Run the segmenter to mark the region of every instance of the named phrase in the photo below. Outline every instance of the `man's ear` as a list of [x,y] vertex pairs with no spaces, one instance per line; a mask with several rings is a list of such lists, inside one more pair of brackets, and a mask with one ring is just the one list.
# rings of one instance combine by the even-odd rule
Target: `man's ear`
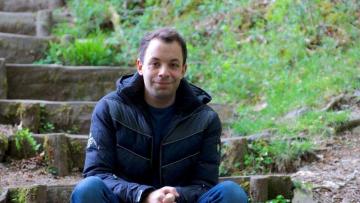
[[138,58],[136,61],[137,71],[139,75],[143,75],[142,69],[143,67],[143,65],[140,59]]
[[182,69],[182,76],[184,77],[187,70],[187,64],[184,64],[183,68]]

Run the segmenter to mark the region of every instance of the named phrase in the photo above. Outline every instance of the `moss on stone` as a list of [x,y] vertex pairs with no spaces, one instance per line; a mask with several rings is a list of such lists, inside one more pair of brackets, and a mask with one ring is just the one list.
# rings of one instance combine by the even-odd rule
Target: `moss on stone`
[[9,193],[10,197],[10,202],[13,203],[26,203],[28,202],[36,199],[36,196],[38,192],[38,188],[36,187],[31,187],[27,188],[21,188],[11,189]]
[[8,149],[9,144],[8,137],[5,135],[1,133],[0,134],[0,162],[2,161],[5,155],[5,153]]

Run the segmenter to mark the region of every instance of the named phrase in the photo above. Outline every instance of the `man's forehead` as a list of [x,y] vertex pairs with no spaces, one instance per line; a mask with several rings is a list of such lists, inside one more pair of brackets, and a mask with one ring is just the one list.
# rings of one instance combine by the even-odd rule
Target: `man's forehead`
[[174,41],[170,42],[165,42],[159,39],[155,39],[151,40],[148,47],[147,48],[145,55],[146,58],[154,60],[160,60],[164,59],[169,60],[176,60],[181,61],[182,59],[182,51],[181,47],[178,42]]

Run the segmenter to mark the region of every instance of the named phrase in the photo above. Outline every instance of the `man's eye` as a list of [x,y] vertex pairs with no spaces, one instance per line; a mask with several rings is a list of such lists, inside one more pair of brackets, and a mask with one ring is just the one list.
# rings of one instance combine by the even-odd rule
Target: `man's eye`
[[178,68],[179,66],[179,64],[175,63],[171,64],[171,67],[174,68]]
[[152,62],[154,63],[150,63],[150,66],[154,67],[158,67],[159,65],[159,63],[157,62]]

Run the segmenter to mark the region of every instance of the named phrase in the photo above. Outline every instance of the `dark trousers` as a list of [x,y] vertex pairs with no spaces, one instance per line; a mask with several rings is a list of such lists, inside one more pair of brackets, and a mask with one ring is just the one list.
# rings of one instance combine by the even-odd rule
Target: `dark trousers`
[[[81,181],[75,188],[71,196],[71,203],[88,203],[90,202],[95,203],[116,203],[120,202],[118,198],[104,183],[100,178],[92,176],[94,177],[88,177]],[[212,188],[204,194],[199,198],[198,203],[248,203],[248,198],[246,194],[242,188],[237,184],[231,181],[225,181],[218,184]]]

